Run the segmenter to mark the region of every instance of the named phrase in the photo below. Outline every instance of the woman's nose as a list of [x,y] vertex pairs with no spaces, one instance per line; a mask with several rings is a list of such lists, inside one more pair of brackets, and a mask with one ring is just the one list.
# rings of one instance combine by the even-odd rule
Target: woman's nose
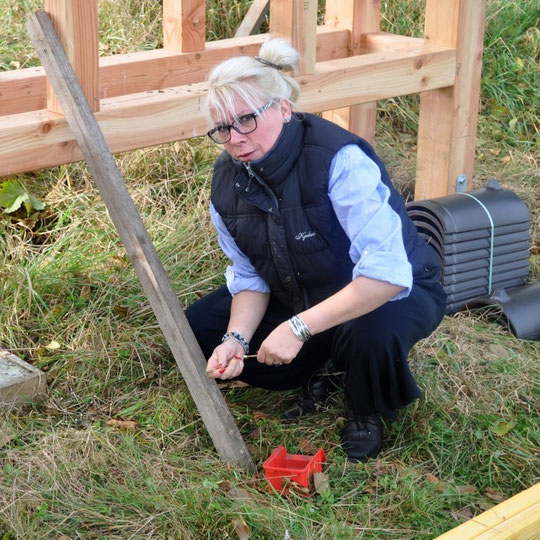
[[230,143],[234,145],[234,144],[238,144],[245,141],[245,135],[240,133],[235,130],[231,128],[230,130],[230,134],[231,138]]

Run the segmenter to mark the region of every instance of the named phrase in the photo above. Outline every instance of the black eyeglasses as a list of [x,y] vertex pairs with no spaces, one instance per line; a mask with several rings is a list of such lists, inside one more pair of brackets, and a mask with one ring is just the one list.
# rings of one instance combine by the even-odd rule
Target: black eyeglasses
[[241,134],[247,134],[251,133],[257,129],[257,122],[256,117],[259,116],[277,102],[274,101],[270,101],[252,113],[245,114],[239,117],[233,122],[230,124],[222,124],[208,131],[207,134],[213,141],[219,144],[225,144],[231,140],[231,128]]

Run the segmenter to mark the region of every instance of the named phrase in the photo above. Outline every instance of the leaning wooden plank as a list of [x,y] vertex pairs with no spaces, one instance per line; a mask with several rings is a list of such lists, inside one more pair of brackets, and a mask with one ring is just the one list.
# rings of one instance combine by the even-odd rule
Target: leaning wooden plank
[[235,38],[251,35],[257,32],[269,11],[270,0],[253,0],[252,4],[249,9],[237,30],[235,34]]
[[436,540],[526,540],[538,539],[540,530],[540,483],[516,495],[440,536]]
[[[252,36],[208,42],[204,51],[178,53],[162,49],[104,57],[99,60],[100,100],[133,93],[155,90],[203,81],[211,68],[226,58],[239,55],[256,55],[262,43],[269,35],[265,34]],[[0,116],[38,110],[47,108],[46,93],[46,77],[42,67],[0,72]],[[324,61],[347,57],[348,34],[347,30],[318,26],[317,31],[317,61]]]
[[216,384],[205,376],[205,361],[155,249],[132,200],[100,129],[86,101],[47,14],[42,11],[28,17],[27,30],[57,94],[68,121],[106,205],[112,220],[124,244],[165,337],[218,452],[225,462],[253,470],[254,465],[240,434]]
[[[302,88],[302,95],[298,108],[307,112],[316,112],[417,92],[424,89],[439,88],[453,84],[455,69],[455,50],[428,47],[421,50],[382,52],[319,63],[315,73],[297,78]],[[152,92],[139,93],[102,101],[101,111],[95,115],[112,151],[119,152],[174,141],[204,134],[207,128],[201,108],[206,89],[205,82]],[[51,166],[81,159],[82,155],[73,140],[73,135],[65,119],[59,115],[45,111],[5,116],[0,121],[0,176]]]

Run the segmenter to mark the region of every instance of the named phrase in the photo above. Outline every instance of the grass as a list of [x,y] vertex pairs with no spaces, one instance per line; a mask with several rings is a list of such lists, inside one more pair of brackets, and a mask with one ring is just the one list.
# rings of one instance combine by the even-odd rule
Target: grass
[[[518,340],[486,313],[462,313],[446,318],[433,335],[415,346],[409,361],[425,394],[387,426],[384,451],[377,460],[364,464],[348,464],[339,446],[339,428],[344,423],[343,404],[337,396],[328,409],[297,424],[284,424],[276,418],[295,395],[241,387],[224,390],[224,396],[259,469],[257,476],[224,467],[215,452],[103,204],[83,163],[77,163],[19,176],[20,180],[47,205],[45,210],[29,217],[0,215],[0,345],[47,372],[49,391],[45,401],[0,414],[0,539],[85,538],[238,538],[247,526],[253,538],[325,538],[429,539],[538,482],[538,360],[540,349],[537,343]],[[538,100],[539,12],[535,1],[489,0],[487,17],[478,148],[474,188],[493,176],[524,199],[531,209],[533,246],[529,279],[539,281]],[[218,151],[204,140],[190,140],[115,156],[181,302],[186,305],[221,284],[224,265],[207,211],[211,168]],[[100,0],[100,50],[103,55],[160,47],[160,3]],[[323,446],[328,456],[329,491],[307,500],[295,494],[286,500],[268,492],[260,471],[262,463],[276,445],[284,443],[290,452],[311,453]],[[402,192],[409,193],[414,177],[418,103],[415,97],[381,101],[376,143]],[[24,31],[24,16],[38,5],[34,0],[0,0],[0,70],[38,64]],[[383,2],[383,29],[421,36],[423,2]],[[213,0],[208,5],[207,39],[232,36],[249,2]]]

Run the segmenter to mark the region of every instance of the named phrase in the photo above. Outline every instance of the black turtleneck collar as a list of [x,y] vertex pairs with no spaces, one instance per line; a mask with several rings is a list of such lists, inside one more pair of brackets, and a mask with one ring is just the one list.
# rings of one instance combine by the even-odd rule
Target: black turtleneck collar
[[261,158],[250,163],[251,167],[257,175],[259,175],[269,187],[274,187],[283,181],[288,175],[301,152],[304,132],[303,115],[295,113],[289,123],[285,123],[276,142],[270,150]]

